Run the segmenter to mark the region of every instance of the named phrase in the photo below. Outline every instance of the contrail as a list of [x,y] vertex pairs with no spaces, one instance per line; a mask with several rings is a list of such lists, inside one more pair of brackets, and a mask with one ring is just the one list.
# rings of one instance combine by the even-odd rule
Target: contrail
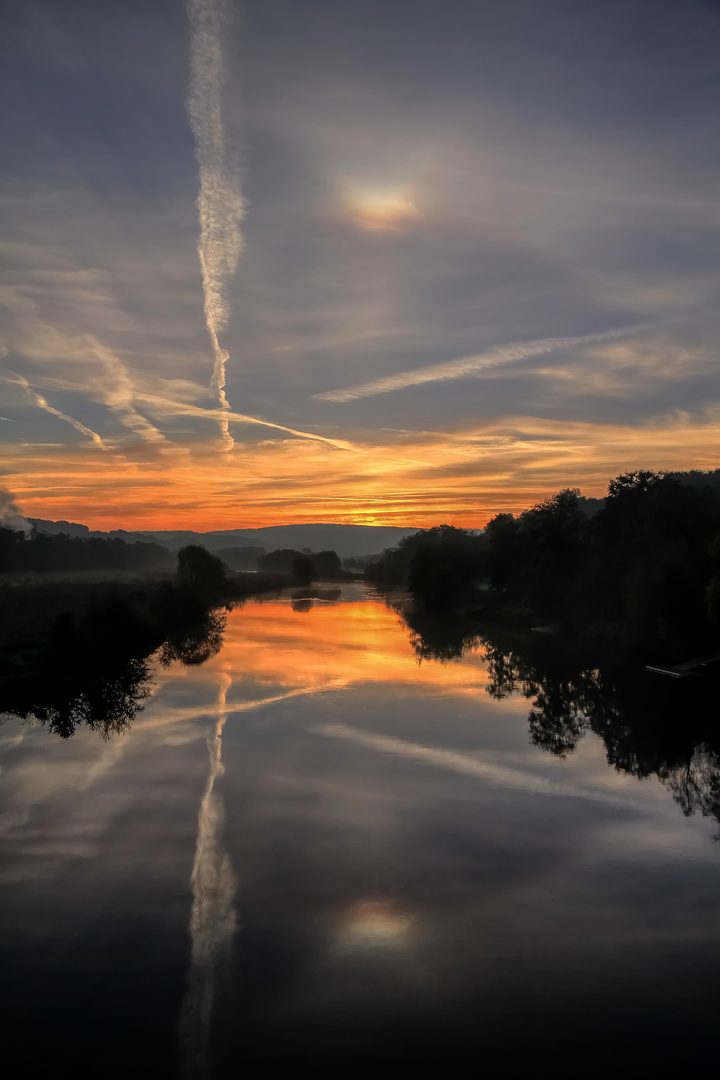
[[175,416],[188,416],[213,419],[221,416],[227,421],[263,426],[301,438],[325,444],[341,450],[355,450],[353,444],[344,440],[334,439],[261,419],[229,410],[224,413],[219,410],[206,409],[199,406],[174,401],[155,395],[136,393],[136,399],[145,403],[157,412]]
[[[244,244],[240,224],[245,215],[245,204],[236,170],[231,165],[226,144],[222,112],[223,87],[225,80],[223,53],[223,34],[228,29],[232,7],[231,0],[187,0],[187,9],[191,30],[190,79],[187,112],[194,138],[200,185],[197,200],[200,229],[198,251],[202,275],[205,319],[214,357],[213,385],[222,409],[229,409],[225,388],[228,352],[220,346],[218,336],[227,326],[231,310],[226,290],[233,276]],[[220,417],[220,425],[223,442],[229,451],[233,445],[228,418]]]
[[217,720],[214,732],[208,739],[210,769],[199,812],[196,850],[191,879],[193,898],[190,920],[191,962],[179,1024],[182,1060],[182,1074],[189,1080],[199,1080],[210,1075],[210,1026],[219,964],[227,958],[231,941],[237,927],[237,916],[234,905],[236,884],[229,856],[223,844],[222,833],[224,810],[221,796],[215,789],[215,781],[223,774],[222,753],[222,732],[227,717],[226,696],[232,681],[228,673],[221,673],[218,693]]
[[108,449],[99,434],[75,419],[50,405],[44,397],[33,389],[25,378],[13,372],[8,373],[13,376],[7,382],[14,382],[22,387],[37,406],[41,409],[69,424],[78,431],[89,438],[102,450]]
[[344,402],[385,393],[431,382],[455,379],[470,375],[485,369],[574,346],[592,343],[633,334],[647,328],[648,323],[594,334],[573,337],[542,339],[499,346],[484,353],[403,372],[352,387],[324,392],[312,396],[317,399],[334,402]]
[[135,388],[126,365],[117,357],[92,337],[87,337],[87,344],[103,365],[108,376],[108,381],[103,388],[105,405],[115,412],[123,426],[133,431],[144,441],[151,443],[169,444],[169,440],[134,407],[134,400],[136,396]]

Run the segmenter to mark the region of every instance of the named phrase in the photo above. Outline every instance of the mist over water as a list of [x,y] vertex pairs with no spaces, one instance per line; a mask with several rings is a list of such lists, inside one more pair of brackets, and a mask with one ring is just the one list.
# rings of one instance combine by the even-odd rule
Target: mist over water
[[[712,728],[713,686],[671,684],[577,654],[543,636],[491,636],[474,622],[432,620],[413,611],[404,598],[350,584],[300,600],[291,593],[238,607],[182,643],[172,643],[99,690],[94,666],[81,708],[62,705],[75,723],[7,716],[0,732],[0,882],[0,948],[12,993],[6,1012],[8,1028],[31,1072],[50,1068],[60,1045],[81,1074],[126,1075],[138,1065],[156,1077],[211,1078],[309,1066],[354,1074],[407,1068],[456,1075],[481,1061],[512,1070],[544,1057],[562,1074],[607,1053],[630,1069],[683,1060],[705,1068],[714,1056],[714,1007],[720,944],[718,923],[720,743]],[[39,984],[42,988],[42,1043],[35,1036]]]

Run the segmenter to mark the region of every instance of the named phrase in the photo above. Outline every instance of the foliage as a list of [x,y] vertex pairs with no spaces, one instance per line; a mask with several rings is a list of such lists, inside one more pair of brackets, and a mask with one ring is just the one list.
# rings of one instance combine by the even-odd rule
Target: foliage
[[[446,525],[411,536],[365,569],[367,578],[379,584],[407,586],[426,611],[483,609],[486,614],[520,612],[535,622],[559,623],[577,634],[610,640],[617,646],[652,650],[656,656],[684,659],[689,649],[710,651],[720,629],[720,472],[676,474],[638,470],[612,479],[605,500],[585,499],[577,488],[565,488],[515,517],[503,512],[489,521],[481,537]],[[477,592],[484,581],[489,587],[484,593]]]
[[640,778],[655,776],[666,786],[686,817],[698,812],[720,822],[720,740],[715,719],[717,682],[695,678],[668,680],[622,663],[622,658],[600,658],[585,647],[558,647],[557,641],[545,635],[524,636],[496,629],[488,630],[456,617],[441,619],[389,599],[388,606],[399,613],[410,634],[411,644],[420,661],[453,661],[472,651],[483,650],[488,672],[487,693],[498,701],[519,694],[529,700],[528,726],[531,744],[560,759],[573,754],[586,734],[593,733],[603,741],[609,763],[619,771]]
[[298,583],[307,585],[311,583],[316,575],[316,571],[314,561],[309,556],[301,555],[293,559],[291,566],[291,573],[293,577]]
[[46,578],[40,583],[11,583],[0,587],[0,710],[40,722],[65,739],[84,723],[106,736],[123,731],[134,719],[150,691],[153,659],[165,664],[176,661],[189,665],[202,664],[221,649],[226,613],[217,609],[218,602],[276,590],[287,582],[271,574],[237,574],[226,583],[222,563],[201,548],[182,555],[178,580],[102,583],[57,581]]
[[29,536],[12,529],[0,528],[0,573],[39,573],[100,570],[107,571],[158,571],[171,569],[174,561],[172,553],[159,544],[141,542],[129,543],[119,538],[73,537],[64,534],[52,535],[36,532]]
[[292,567],[298,560],[311,559],[313,566],[311,576],[308,580],[331,580],[344,577],[340,558],[334,550],[330,550],[313,553],[308,550],[302,552],[292,549],[279,549],[258,558],[257,563],[259,570],[264,571],[291,574],[296,577]]
[[386,550],[380,560],[367,566],[364,574],[370,581],[384,585],[395,584],[407,587],[420,599],[428,610],[440,610],[450,607],[467,594],[483,571],[482,555],[485,545],[484,539],[469,531],[448,525],[441,525],[404,538],[396,548]]
[[226,585],[225,568],[221,559],[217,556],[210,553],[202,545],[188,545],[178,550],[178,564],[177,573],[179,582],[191,590],[200,593],[208,595],[217,595],[222,593]]

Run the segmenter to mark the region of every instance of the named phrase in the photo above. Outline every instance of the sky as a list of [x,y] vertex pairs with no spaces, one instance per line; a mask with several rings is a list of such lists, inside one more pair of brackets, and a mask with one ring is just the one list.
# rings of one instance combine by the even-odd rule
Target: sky
[[705,469],[719,467],[720,2],[698,0],[206,0],[1,0],[0,107],[5,149],[0,177],[0,480],[26,516],[80,521],[94,527],[219,529],[314,521],[479,527],[500,510],[516,513],[566,485],[602,496],[611,477],[632,468]]

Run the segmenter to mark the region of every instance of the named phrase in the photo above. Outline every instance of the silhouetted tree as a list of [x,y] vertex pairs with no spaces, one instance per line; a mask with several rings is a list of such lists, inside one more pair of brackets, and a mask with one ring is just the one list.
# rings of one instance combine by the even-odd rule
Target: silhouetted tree
[[290,574],[293,561],[297,558],[303,557],[301,552],[294,549],[278,549],[263,555],[258,558],[258,569],[265,572],[283,573]]
[[178,550],[178,566],[177,573],[180,584],[204,594],[221,594],[226,584],[225,570],[221,559],[207,551],[204,547],[197,545],[188,545]]
[[469,531],[448,525],[441,525],[404,538],[395,549],[387,549],[379,561],[366,567],[365,575],[370,580],[379,584],[397,584],[407,586],[428,610],[442,610],[450,607],[469,592],[475,582],[484,573],[483,556],[485,541]]
[[291,566],[291,572],[294,579],[301,584],[310,584],[314,578],[315,574],[315,565],[312,558],[306,556],[300,555],[293,560]]
[[498,590],[504,589],[513,577],[517,575],[523,564],[524,555],[527,548],[520,521],[509,513],[500,513],[491,519],[487,524],[484,531],[487,549],[487,569],[491,586]]
[[[720,472],[676,474],[637,470],[612,479],[606,500],[585,499],[577,488],[565,488],[517,516],[501,513],[490,520],[481,537],[446,526],[420,532],[388,550],[365,571],[367,578],[380,585],[404,585],[429,612],[447,609],[504,614],[509,617],[557,623],[576,634],[613,641],[614,645],[646,652],[658,659],[685,659],[689,650],[711,652],[720,642]],[[476,585],[484,579],[490,587],[480,595]]]
[[279,549],[258,558],[257,563],[259,571],[294,574],[293,565],[297,559],[310,558],[314,566],[313,575],[313,580],[332,580],[343,576],[341,560],[333,549],[310,554],[309,549],[302,552],[292,549]]
[[158,544],[140,542],[128,543],[119,538],[78,537],[63,534],[49,535],[35,530],[29,535],[15,530],[0,528],[0,573],[35,573],[97,571],[155,571],[172,568],[173,554]]
[[315,569],[314,577],[318,580],[324,580],[333,579],[342,575],[342,563],[337,553],[333,550],[325,550],[312,554],[311,556]]

